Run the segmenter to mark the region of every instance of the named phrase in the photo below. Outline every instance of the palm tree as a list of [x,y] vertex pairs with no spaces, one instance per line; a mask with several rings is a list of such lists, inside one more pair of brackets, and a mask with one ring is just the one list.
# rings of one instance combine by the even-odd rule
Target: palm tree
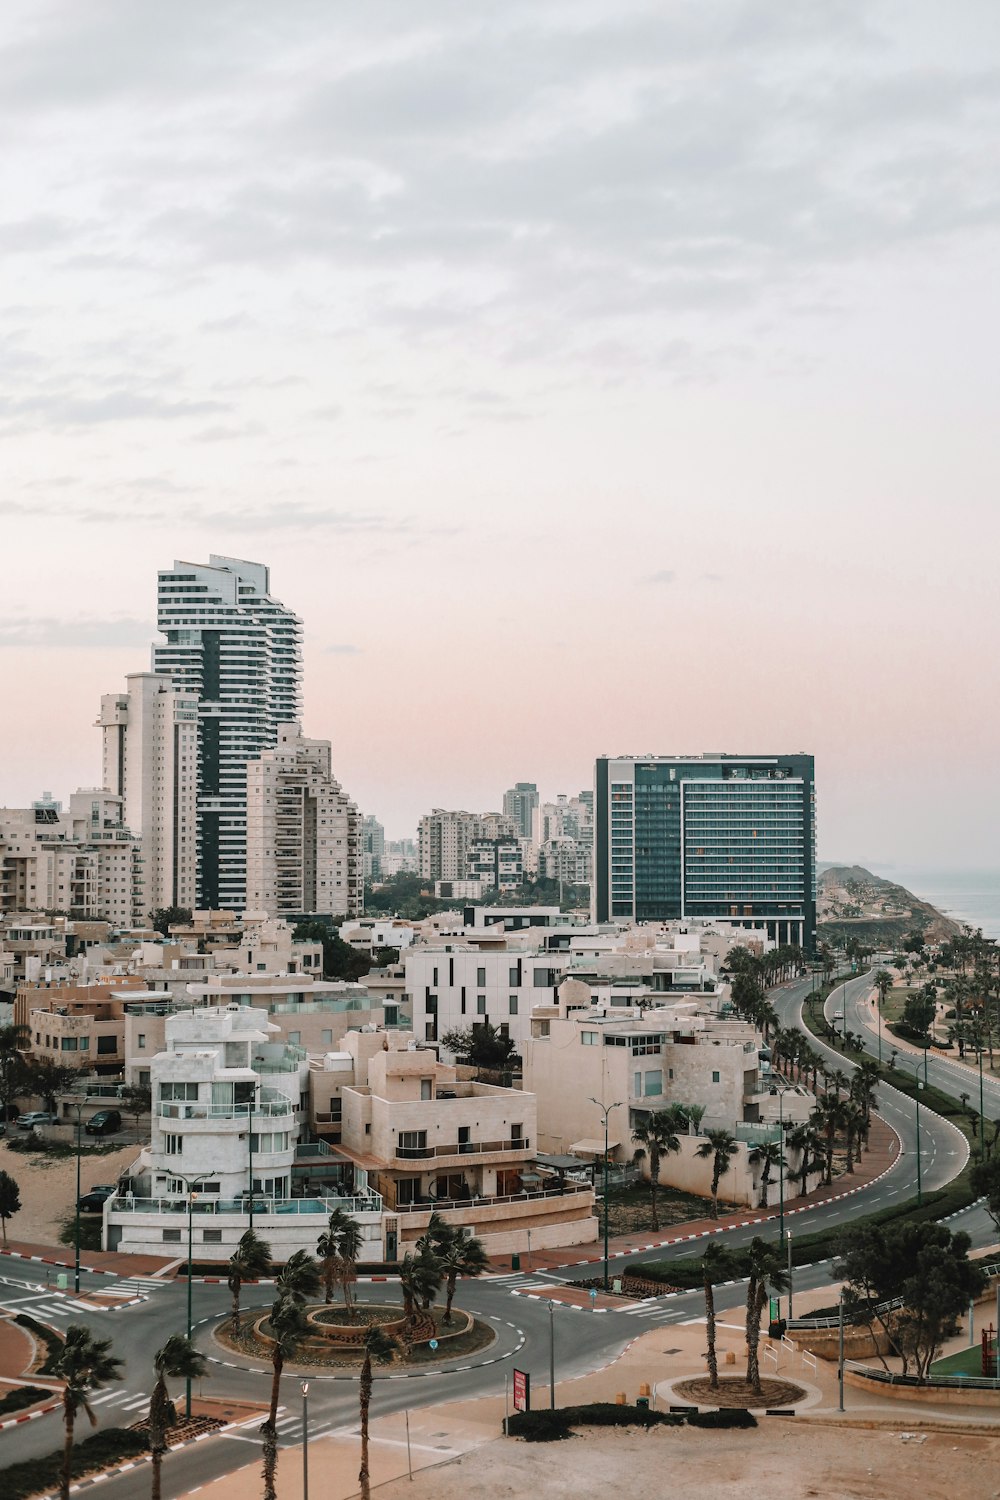
[[458,1276],[478,1277],[488,1269],[489,1260],[482,1242],[477,1238],[452,1235],[439,1253],[439,1266],[444,1274],[446,1289],[446,1300],[443,1323],[450,1326],[452,1319],[451,1314]]
[[846,1173],[854,1173],[854,1146],[856,1139],[858,1144],[858,1160],[860,1160],[860,1137],[865,1124],[865,1114],[863,1106],[854,1098],[842,1101],[843,1121],[846,1133]]
[[807,1190],[808,1175],[823,1159],[819,1154],[822,1148],[822,1142],[815,1130],[807,1126],[799,1125],[789,1133],[787,1145],[790,1150],[801,1154],[799,1167],[793,1175],[799,1178],[800,1193],[804,1195]]
[[321,1271],[316,1261],[306,1250],[298,1250],[291,1255],[276,1280],[275,1284],[277,1299],[290,1298],[301,1304],[318,1293],[322,1284]]
[[361,1229],[356,1220],[349,1216],[339,1232],[337,1266],[337,1275],[343,1291],[345,1307],[349,1313],[352,1309],[352,1287],[357,1278],[357,1262],[360,1255],[363,1241]]
[[707,1130],[706,1138],[697,1149],[696,1155],[703,1158],[711,1157],[713,1161],[712,1182],[713,1217],[718,1217],[718,1191],[721,1178],[730,1169],[731,1159],[739,1150],[738,1143],[732,1133],[726,1129]]
[[729,1252],[719,1244],[711,1243],[706,1247],[702,1260],[703,1279],[705,1299],[707,1338],[707,1359],[711,1390],[718,1389],[718,1364],[716,1346],[716,1318],[714,1298],[714,1288],[717,1283],[730,1278],[733,1267]]
[[651,1229],[655,1231],[659,1229],[657,1206],[657,1190],[661,1159],[665,1154],[680,1152],[680,1142],[676,1133],[677,1117],[674,1111],[658,1110],[652,1112],[633,1129],[632,1140],[638,1144],[633,1159],[648,1157],[650,1174]]
[[[280,1379],[285,1361],[295,1350],[308,1328],[303,1299],[291,1292],[284,1292],[274,1301],[268,1321],[269,1335],[273,1339],[271,1396],[268,1416],[260,1429],[263,1440],[263,1462],[264,1500],[276,1500],[277,1437],[276,1426],[280,1388]],[[317,1274],[317,1290],[320,1281]]]
[[810,1118],[810,1123],[824,1134],[825,1142],[825,1184],[830,1185],[832,1181],[832,1166],[835,1135],[844,1122],[844,1101],[836,1094],[828,1092],[818,1097]]
[[341,1232],[346,1222],[353,1222],[342,1207],[337,1206],[330,1212],[327,1229],[317,1238],[316,1253],[321,1263],[325,1292],[325,1303],[329,1304],[332,1300],[333,1288],[340,1250],[339,1245]]
[[61,1500],[69,1500],[75,1420],[81,1409],[85,1412],[92,1426],[96,1425],[96,1417],[88,1401],[88,1394],[120,1376],[122,1361],[109,1354],[113,1340],[94,1338],[88,1329],[80,1325],[70,1324],[63,1347],[52,1372],[64,1381],[63,1402],[65,1436],[60,1485]]
[[372,1362],[388,1363],[398,1346],[377,1324],[369,1327],[364,1340],[364,1358],[361,1371],[359,1397],[361,1448],[361,1463],[359,1473],[360,1489],[362,1500],[370,1500],[369,1451],[369,1414],[373,1385]]
[[399,1276],[404,1305],[404,1314],[408,1326],[414,1323],[417,1305],[428,1306],[440,1289],[442,1274],[437,1256],[429,1248],[415,1256],[408,1251],[400,1265]]
[[227,1284],[232,1295],[232,1331],[234,1335],[240,1330],[240,1297],[243,1284],[248,1281],[256,1281],[268,1277],[272,1270],[270,1245],[256,1235],[252,1227],[244,1233],[228,1263]]
[[763,1163],[760,1182],[761,1194],[759,1208],[767,1208],[768,1190],[772,1168],[777,1167],[781,1168],[784,1164],[781,1142],[776,1141],[765,1141],[754,1148],[753,1157]]
[[759,1237],[755,1237],[750,1244],[747,1257],[749,1280],[746,1309],[747,1381],[756,1395],[763,1399],[759,1365],[759,1343],[761,1318],[769,1284],[779,1292],[787,1289],[788,1280],[779,1251]]
[[166,1449],[166,1431],[175,1421],[175,1411],[166,1386],[167,1376],[187,1380],[201,1378],[206,1373],[207,1361],[186,1336],[179,1334],[172,1334],[154,1356],[156,1379],[150,1401],[149,1414],[149,1430],[151,1461],[151,1500],[160,1500],[162,1459]]

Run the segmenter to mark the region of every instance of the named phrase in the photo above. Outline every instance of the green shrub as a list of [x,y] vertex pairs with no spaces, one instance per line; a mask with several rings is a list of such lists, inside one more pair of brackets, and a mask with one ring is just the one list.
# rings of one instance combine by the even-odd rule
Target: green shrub
[[572,1436],[572,1428],[586,1426],[651,1428],[655,1426],[678,1426],[683,1424],[683,1414],[658,1412],[648,1408],[614,1403],[593,1403],[585,1405],[516,1413],[508,1419],[508,1436],[522,1437],[527,1441],[557,1441]]
[[756,1419],[751,1412],[741,1409],[721,1409],[712,1411],[687,1413],[687,1422],[689,1426],[714,1429],[731,1428],[752,1428],[758,1425]]
[[[71,1473],[76,1481],[87,1474],[103,1470],[121,1459],[133,1458],[148,1450],[148,1437],[128,1429],[111,1428],[99,1432],[73,1447]],[[63,1452],[59,1449],[43,1457],[24,1461],[0,1470],[0,1493],[4,1500],[27,1500],[33,1496],[59,1487]]]
[[25,1328],[44,1344],[47,1352],[45,1361],[37,1373],[45,1375],[54,1373],[54,1365],[61,1355],[63,1348],[63,1340],[55,1331],[26,1314],[16,1314],[14,1322]]
[[0,1399],[0,1418],[37,1403],[47,1398],[55,1398],[59,1393],[28,1385],[11,1390]]

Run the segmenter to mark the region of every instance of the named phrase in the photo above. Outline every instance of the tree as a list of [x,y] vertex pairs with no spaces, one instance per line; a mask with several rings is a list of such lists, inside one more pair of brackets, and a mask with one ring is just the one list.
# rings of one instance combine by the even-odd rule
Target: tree
[[756,1396],[762,1397],[759,1363],[759,1344],[761,1319],[769,1285],[779,1292],[787,1289],[788,1280],[779,1251],[759,1237],[755,1237],[750,1244],[747,1258],[749,1278],[746,1308],[747,1380]]
[[445,1033],[442,1039],[443,1046],[463,1063],[474,1066],[479,1070],[500,1071],[509,1069],[519,1060],[516,1055],[514,1041],[488,1022],[466,1028],[455,1028]]
[[718,1388],[718,1365],[716,1345],[716,1318],[714,1296],[715,1285],[732,1277],[733,1265],[730,1253],[717,1243],[711,1243],[706,1247],[702,1260],[703,1281],[705,1298],[707,1341],[707,1361],[709,1373],[710,1387],[713,1391]]
[[439,1263],[445,1279],[446,1299],[443,1323],[449,1326],[452,1321],[452,1308],[458,1276],[477,1278],[489,1269],[489,1260],[482,1242],[476,1238],[453,1233],[439,1251]]
[[970,1176],[970,1185],[973,1193],[986,1199],[986,1208],[997,1229],[1000,1230],[1000,1159],[991,1158],[976,1164],[972,1169]]
[[6,1121],[10,1115],[10,1110],[16,1099],[28,1091],[30,1079],[30,1063],[23,1050],[30,1044],[30,1032],[27,1026],[15,1024],[0,1026],[0,1119]]
[[798,1125],[790,1131],[787,1140],[788,1149],[799,1155],[799,1166],[792,1175],[799,1179],[800,1193],[804,1195],[807,1191],[809,1173],[824,1161],[820,1153],[822,1149],[822,1142],[815,1130],[805,1125]]
[[323,975],[325,979],[359,980],[370,971],[372,965],[369,955],[345,942],[334,927],[316,920],[302,922],[296,925],[292,934],[293,940],[303,940],[321,943],[323,952]]
[[904,1376],[913,1364],[918,1380],[924,1380],[944,1333],[986,1283],[978,1264],[968,1260],[969,1236],[963,1233],[952,1234],[943,1223],[903,1221],[885,1226],[864,1224],[845,1232],[840,1241],[840,1258],[833,1268],[833,1276],[843,1279],[853,1313],[871,1326],[877,1325],[891,1349],[902,1359]]
[[260,1429],[263,1441],[263,1460],[264,1500],[276,1500],[277,1439],[276,1424],[280,1390],[280,1380],[285,1361],[295,1350],[309,1328],[302,1300],[296,1296],[286,1292],[278,1296],[273,1304],[268,1321],[268,1331],[272,1341],[272,1373],[270,1402],[268,1415]]
[[192,918],[192,909],[179,906],[170,906],[153,911],[148,914],[151,927],[164,936],[168,936],[170,926],[185,926],[190,925]]
[[27,1058],[27,1088],[43,1100],[45,1108],[55,1116],[58,1111],[57,1095],[70,1087],[76,1080],[79,1075],[77,1069],[56,1063],[45,1057]]
[[825,1183],[829,1186],[832,1182],[832,1168],[835,1137],[844,1122],[844,1101],[835,1093],[828,1092],[819,1096],[810,1116],[810,1124],[823,1133],[825,1141]]
[[356,1278],[356,1266],[362,1244],[361,1230],[355,1219],[339,1206],[331,1212],[327,1231],[321,1235],[317,1244],[317,1253],[321,1258],[325,1292],[325,1300],[328,1304],[332,1299],[332,1288],[335,1281],[339,1281],[343,1291],[345,1307],[349,1312],[351,1308],[351,1287]]
[[121,1099],[126,1112],[132,1116],[136,1130],[138,1131],[142,1116],[150,1112],[152,1107],[152,1094],[150,1086],[132,1085],[121,1091]]
[[732,1133],[725,1129],[707,1130],[705,1140],[698,1146],[696,1154],[704,1159],[711,1157],[713,1162],[711,1191],[713,1203],[713,1217],[718,1217],[718,1191],[721,1178],[729,1171],[732,1157],[736,1155],[739,1149],[738,1143]]
[[62,1350],[53,1366],[53,1373],[64,1382],[62,1400],[65,1431],[64,1449],[60,1483],[61,1500],[69,1500],[72,1471],[72,1457],[75,1421],[81,1409],[86,1415],[92,1427],[96,1425],[96,1417],[88,1401],[88,1394],[119,1377],[123,1362],[111,1355],[112,1339],[95,1339],[83,1325],[69,1324]]
[[655,1231],[659,1229],[657,1206],[657,1191],[661,1160],[666,1155],[680,1151],[680,1141],[676,1133],[678,1118],[675,1110],[654,1110],[632,1130],[632,1139],[637,1147],[633,1159],[648,1158],[649,1167],[651,1222],[651,1228]]
[[270,1244],[258,1237],[252,1228],[245,1231],[228,1263],[227,1285],[232,1296],[232,1331],[234,1335],[240,1330],[240,1297],[242,1286],[245,1282],[261,1280],[269,1276],[272,1269]]
[[21,1205],[18,1182],[4,1170],[0,1172],[0,1223],[2,1223],[3,1243],[7,1245],[7,1221],[20,1210]]
[[151,1500],[161,1500],[161,1469],[163,1456],[166,1451],[166,1432],[176,1419],[175,1409],[169,1395],[166,1383],[167,1377],[188,1380],[204,1377],[208,1362],[185,1335],[172,1334],[154,1356],[154,1369],[156,1377],[149,1408],[149,1431],[151,1462]]
[[361,1447],[361,1463],[359,1473],[359,1481],[362,1500],[370,1500],[369,1447],[369,1416],[373,1385],[372,1362],[388,1363],[398,1346],[378,1325],[373,1325],[367,1331],[364,1342],[364,1357],[361,1371],[359,1391],[359,1404]]
[[902,1032],[918,1039],[928,1039],[929,1029],[936,1015],[936,1002],[933,996],[922,991],[907,997],[904,1003],[902,1022]]
[[783,1168],[784,1162],[781,1143],[777,1141],[766,1141],[755,1147],[752,1155],[754,1159],[763,1164],[760,1182],[761,1195],[759,1205],[761,1209],[766,1209],[768,1205],[768,1189],[773,1168]]
[[327,1229],[321,1233],[317,1241],[316,1254],[320,1262],[324,1286],[324,1299],[326,1304],[331,1304],[339,1253],[339,1236],[342,1225],[347,1216],[343,1208],[337,1207],[330,1213]]
[[429,1247],[416,1255],[407,1252],[400,1265],[399,1277],[404,1306],[404,1314],[408,1328],[415,1321],[417,1305],[428,1305],[439,1291],[443,1277],[438,1257],[433,1250]]

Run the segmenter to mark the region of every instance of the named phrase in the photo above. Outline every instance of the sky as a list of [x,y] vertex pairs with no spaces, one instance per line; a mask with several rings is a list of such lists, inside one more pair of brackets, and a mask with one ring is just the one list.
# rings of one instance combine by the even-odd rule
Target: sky
[[820,854],[827,859],[965,867],[997,865],[998,386],[1000,382],[1000,9],[993,0],[503,0],[296,0],[170,0],[7,0],[0,18],[0,723],[0,802],[13,806],[99,779],[98,698],[150,663],[157,569],[215,552],[268,562],[274,594],[305,619],[305,733],[331,739],[338,778],[391,837],[408,836],[431,805],[491,809],[515,780],[537,781],[544,797],[590,786],[597,754],[810,751],[816,755]]

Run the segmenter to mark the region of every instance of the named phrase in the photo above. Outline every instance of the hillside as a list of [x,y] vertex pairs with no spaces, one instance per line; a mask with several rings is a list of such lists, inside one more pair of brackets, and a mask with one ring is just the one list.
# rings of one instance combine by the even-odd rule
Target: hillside
[[881,946],[894,946],[908,933],[919,930],[928,941],[941,941],[961,933],[961,926],[903,887],[876,875],[863,867],[836,865],[823,870],[818,877],[818,936],[821,941],[840,942],[852,937]]

